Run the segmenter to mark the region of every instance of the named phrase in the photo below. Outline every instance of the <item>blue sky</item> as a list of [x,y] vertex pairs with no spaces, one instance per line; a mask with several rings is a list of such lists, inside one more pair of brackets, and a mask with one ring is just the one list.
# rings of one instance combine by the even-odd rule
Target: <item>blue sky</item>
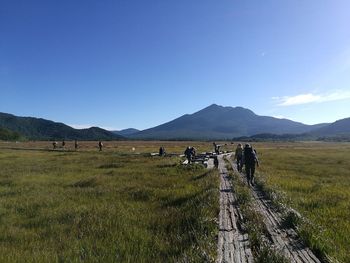
[[332,121],[350,116],[350,0],[283,0],[267,1],[159,0],[68,1],[48,0],[36,1],[0,0],[0,111],[23,116],[35,116],[62,122],[79,127],[94,125],[116,129],[132,127],[142,129],[154,126],[188,113],[192,113],[213,103],[226,106],[242,106],[250,109],[260,115],[283,117],[309,124]]

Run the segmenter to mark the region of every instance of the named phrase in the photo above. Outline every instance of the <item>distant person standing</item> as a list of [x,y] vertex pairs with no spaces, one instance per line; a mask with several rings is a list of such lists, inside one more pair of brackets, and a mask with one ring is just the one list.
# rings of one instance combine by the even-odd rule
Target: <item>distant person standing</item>
[[53,146],[54,151],[57,147],[57,142],[55,140],[52,144]]
[[243,160],[243,148],[241,143],[240,142],[237,146],[237,147],[235,151],[235,157],[234,157],[236,161],[237,166],[237,170],[240,172],[242,172]]
[[195,147],[191,147],[191,154],[192,158],[195,158],[196,156],[196,148]]
[[213,141],[214,150],[217,155],[221,154],[220,153],[220,147],[223,145],[219,145],[214,142]]
[[77,140],[75,140],[74,145],[75,151],[79,150],[78,149],[78,145],[79,147]]
[[243,151],[243,159],[245,167],[246,174],[248,183],[248,185],[254,185],[254,180],[255,166],[256,164],[259,168],[259,161],[257,157],[256,152],[249,144],[246,144]]
[[160,147],[159,150],[159,156],[164,156],[165,154],[165,148],[164,147]]
[[216,156],[214,156],[214,165],[217,169],[219,165],[218,157]]
[[188,165],[189,164],[191,163],[192,155],[192,150],[190,146],[188,146],[185,151],[184,153],[188,161]]
[[98,144],[99,148],[99,151],[102,151],[103,145],[103,144],[100,140]]
[[213,141],[214,151],[217,155],[218,153],[218,147],[216,143],[214,142]]
[[62,143],[62,148],[65,149],[65,140],[63,140]]

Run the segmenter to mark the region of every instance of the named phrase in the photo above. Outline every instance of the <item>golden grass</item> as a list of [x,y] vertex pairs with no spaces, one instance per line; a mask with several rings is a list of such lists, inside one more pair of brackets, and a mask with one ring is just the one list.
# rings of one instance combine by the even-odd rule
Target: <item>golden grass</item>
[[183,167],[178,157],[169,157],[163,158],[140,155],[122,154],[111,149],[101,153],[94,151],[64,152],[60,151],[6,150],[2,149],[0,155],[0,262],[81,262],[143,262],[214,261],[216,256],[216,237],[217,233],[216,220],[218,212],[218,178],[215,171],[208,171],[201,166]]
[[311,246],[321,251],[342,262],[350,262],[350,149],[350,144],[346,143],[289,143],[284,145],[278,144],[259,144],[255,146],[260,154],[261,166],[259,170],[260,176],[267,180],[267,185],[272,188],[282,193],[285,198],[284,201],[296,209],[311,222],[309,224],[305,224],[301,226],[300,232],[308,241]]

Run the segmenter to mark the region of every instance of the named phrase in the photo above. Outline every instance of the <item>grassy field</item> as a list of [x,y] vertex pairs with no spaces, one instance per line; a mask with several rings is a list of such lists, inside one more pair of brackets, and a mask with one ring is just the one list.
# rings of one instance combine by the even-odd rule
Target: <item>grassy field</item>
[[[128,153],[137,144],[134,142],[116,149],[108,148],[103,152],[97,152],[93,143],[87,151],[72,152],[39,150],[22,150],[0,149],[0,262],[178,262],[193,262],[214,261],[216,256],[216,247],[218,204],[218,177],[215,171],[208,171],[201,166],[183,167],[178,157],[151,157],[145,154],[133,155]],[[157,151],[159,145],[145,142],[141,152],[152,150]],[[173,148],[182,152],[185,143],[172,143]],[[41,148],[45,144],[26,143],[27,148]],[[209,147],[209,143],[203,143],[203,148]],[[14,146],[3,143],[2,146]]]
[[[195,146],[198,152],[209,151],[213,151],[213,146],[212,142],[174,141],[107,141],[102,144],[104,144],[103,151],[126,154],[124,153],[133,153],[131,154],[158,152],[160,146],[164,146],[167,153],[176,153],[180,154],[184,152],[185,148],[188,146]],[[52,150],[52,142],[50,141],[9,142],[0,142],[0,148],[15,149],[41,149]],[[80,141],[79,144],[79,151],[98,151],[98,143],[93,141]],[[74,141],[66,141],[66,150],[74,150]],[[227,142],[227,145],[220,148],[225,151],[228,150],[234,150],[234,146]],[[61,145],[61,141],[57,141],[59,148]]]
[[342,262],[350,262],[350,144],[346,143],[287,143],[285,144],[256,144],[255,146],[260,154],[261,164],[259,171],[260,177],[266,181],[267,186],[281,193],[284,198],[284,201],[297,210],[311,222],[301,225],[300,233],[309,241],[311,246],[320,249],[332,257]]
[[[50,151],[51,142],[0,143],[0,262],[20,262],[25,258],[26,262],[63,261],[75,262],[79,261],[94,262],[100,261],[117,262],[163,262],[188,261],[192,262],[215,261],[218,206],[218,179],[216,174],[198,166],[188,168],[181,166],[179,157],[151,157],[146,153],[157,152],[160,146],[164,146],[167,152],[182,153],[187,145],[195,146],[198,152],[212,150],[211,142],[105,142],[104,152],[98,152],[97,142],[80,142],[79,152],[73,152],[73,142],[67,142],[67,150]],[[350,143],[257,143],[252,145],[257,149],[261,163],[257,176],[262,180],[266,180],[266,186],[280,193],[284,202],[298,210],[310,223],[300,225],[300,231],[310,244],[342,262],[350,262]],[[233,146],[229,143],[226,150],[232,150]]]

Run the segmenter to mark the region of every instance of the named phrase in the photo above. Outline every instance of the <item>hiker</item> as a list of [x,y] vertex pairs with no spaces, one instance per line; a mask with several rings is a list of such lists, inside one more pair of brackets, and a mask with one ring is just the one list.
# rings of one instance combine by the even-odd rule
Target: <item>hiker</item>
[[213,141],[214,151],[216,154],[219,154],[218,149],[218,147],[216,143],[214,142]]
[[55,140],[52,144],[53,146],[54,151],[55,150],[57,146],[57,142]]
[[235,151],[235,155],[234,159],[236,160],[237,168],[238,171],[241,172],[242,172],[243,160],[243,148],[241,143],[240,142],[237,146],[237,147]]
[[219,165],[218,157],[216,156],[214,156],[214,165],[217,169]]
[[104,144],[100,141],[98,142],[99,150],[100,151],[102,151],[103,145]]
[[249,144],[246,144],[243,151],[243,160],[245,167],[246,174],[248,183],[248,185],[254,185],[254,180],[255,166],[256,164],[259,168],[259,161],[257,157],[256,152]]
[[62,147],[64,150],[65,146],[65,140],[63,140],[62,143]]
[[214,150],[217,155],[221,154],[220,153],[220,147],[223,145],[219,145],[214,142],[213,141]]
[[163,156],[167,153],[165,153],[165,148],[164,147],[160,147],[159,150],[159,156]]
[[191,152],[192,158],[195,158],[196,154],[196,150],[195,147],[191,147]]
[[75,147],[75,151],[77,151],[78,147],[78,143],[76,139],[75,141],[74,146]]
[[188,146],[185,151],[184,153],[188,161],[188,165],[189,164],[191,163],[192,155],[192,150],[190,146]]

